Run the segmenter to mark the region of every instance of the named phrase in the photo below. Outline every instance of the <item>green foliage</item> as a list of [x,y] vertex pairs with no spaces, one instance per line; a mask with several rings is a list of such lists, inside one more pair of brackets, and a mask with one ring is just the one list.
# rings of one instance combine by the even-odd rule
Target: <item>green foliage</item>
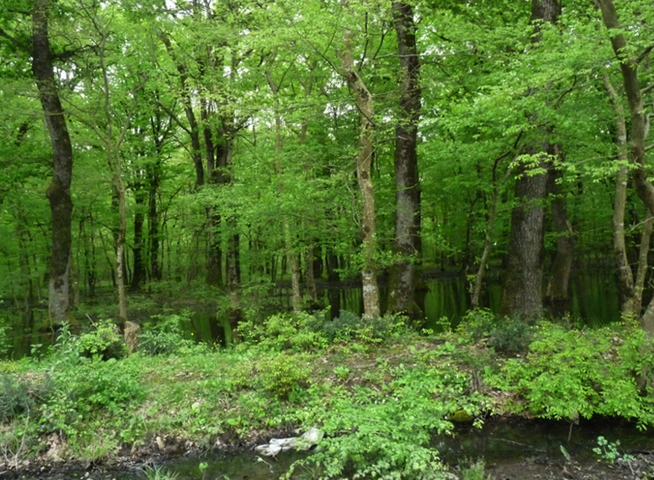
[[446,369],[420,368],[405,369],[402,365],[392,370],[394,379],[381,390],[362,387],[355,388],[351,396],[342,394],[333,400],[328,410],[321,413],[323,428],[328,436],[320,443],[320,451],[294,465],[287,477],[300,465],[316,465],[325,479],[340,478],[440,479],[452,478],[440,461],[436,450],[429,448],[429,441],[433,433],[442,433],[451,431],[454,425],[446,419],[449,414],[458,410],[465,410],[474,415],[484,408],[482,398],[475,395],[468,397],[461,394],[468,389],[469,379],[467,375]]
[[580,417],[590,418],[594,415],[634,419],[642,426],[654,424],[654,393],[649,385],[643,396],[636,382],[640,371],[635,368],[653,365],[651,355],[638,356],[647,347],[641,332],[633,332],[623,344],[618,330],[607,328],[596,330],[568,330],[558,325],[544,323],[539,326],[526,358],[509,358],[497,374],[486,368],[486,381],[500,389],[515,392],[525,400],[525,404],[515,403],[514,407],[518,412],[525,408],[538,417],[575,420]]
[[311,367],[306,363],[306,358],[300,355],[276,355],[265,358],[260,359],[258,368],[264,388],[270,393],[282,399],[294,398],[300,391],[308,385],[309,374],[311,373]]
[[492,480],[492,475],[485,476],[485,461],[481,458],[474,461],[470,459],[466,459],[459,465],[459,469],[461,474],[462,480]]
[[75,426],[77,422],[90,420],[96,413],[102,412],[117,416],[129,416],[129,405],[139,403],[144,399],[145,393],[137,378],[136,371],[132,371],[118,361],[112,359],[105,362],[94,360],[86,361],[66,369],[53,372],[54,390],[47,398],[41,408],[41,423],[46,431],[62,431],[71,434],[76,434]]
[[143,468],[143,472],[147,480],[176,480],[179,476],[179,474],[168,470],[164,467],[155,465],[156,466],[147,466]]
[[171,315],[158,315],[152,316],[150,321],[145,324],[142,332],[139,336],[138,351],[147,355],[156,355],[177,353],[183,349],[188,349],[194,347],[194,341],[184,338],[183,333],[183,324],[189,322],[188,312],[185,311],[180,315],[175,314]]
[[464,316],[459,327],[459,333],[473,341],[478,341],[485,340],[488,346],[492,347],[496,352],[509,355],[513,355],[527,351],[529,345],[533,337],[533,325],[519,318],[497,318],[489,309],[478,309],[469,312]]
[[0,316],[0,358],[6,356],[9,350],[10,345],[8,336],[7,334],[8,328],[3,322],[3,318]]
[[297,314],[277,314],[269,317],[262,322],[252,320],[242,322],[239,326],[239,332],[247,343],[256,344],[263,348],[278,351],[285,350],[306,351],[324,348],[327,344],[327,339],[317,330],[323,321],[320,314],[310,314],[302,312]]
[[53,385],[48,376],[38,378],[31,380],[21,379],[11,375],[5,374],[0,374],[0,424],[10,421],[16,417],[23,414],[29,413],[52,391]]
[[382,317],[362,317],[347,311],[341,311],[340,316],[330,321],[323,322],[321,330],[326,337],[332,342],[337,341],[341,341],[358,340],[363,342],[378,343],[384,340],[398,335],[408,330],[405,317],[397,315],[386,315]]
[[619,459],[627,463],[635,458],[631,455],[622,455],[619,451],[620,441],[610,442],[603,436],[599,436],[597,439],[597,446],[592,449],[594,453],[598,455],[602,460],[610,464],[614,463]]
[[94,329],[87,333],[81,335],[78,340],[78,346],[80,355],[90,358],[98,357],[104,360],[117,359],[124,357],[127,351],[126,346],[120,333],[118,328],[112,320],[100,320],[94,324]]

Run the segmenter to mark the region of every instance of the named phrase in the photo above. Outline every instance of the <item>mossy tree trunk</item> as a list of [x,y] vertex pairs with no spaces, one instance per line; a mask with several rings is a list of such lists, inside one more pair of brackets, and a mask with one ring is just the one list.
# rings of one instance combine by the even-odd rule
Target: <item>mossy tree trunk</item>
[[396,188],[396,208],[393,250],[395,260],[390,271],[388,294],[388,311],[392,313],[399,312],[411,313],[414,309],[414,299],[416,268],[421,256],[419,239],[420,231],[420,190],[418,173],[417,134],[421,103],[420,74],[420,62],[417,50],[413,9],[410,4],[403,2],[394,2],[393,7],[400,62],[402,73],[400,99],[400,112],[395,131],[396,142],[394,160]]
[[73,206],[70,192],[73,162],[73,153],[65,116],[59,96],[57,84],[54,73],[53,60],[49,38],[49,14],[51,6],[51,0],[35,0],[32,12],[33,31],[32,70],[36,80],[40,100],[53,149],[53,176],[47,191],[47,196],[50,205],[52,224],[52,249],[50,263],[49,296],[49,315],[52,322],[58,324],[63,322],[67,319],[69,307],[69,273],[71,257],[71,227]]

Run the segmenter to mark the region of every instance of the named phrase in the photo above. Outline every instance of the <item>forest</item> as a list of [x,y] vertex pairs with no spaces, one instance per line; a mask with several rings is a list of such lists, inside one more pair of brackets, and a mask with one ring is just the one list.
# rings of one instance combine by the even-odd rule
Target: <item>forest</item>
[[[195,469],[181,478],[228,478],[228,473],[196,455],[249,448],[277,434],[320,431],[319,450],[289,465],[283,478],[307,478],[486,479],[483,459],[446,458],[442,448],[464,423],[477,430],[499,418],[543,419],[564,425],[565,435],[555,450],[567,469],[597,479],[654,478],[654,457],[641,436],[637,455],[620,449],[619,439],[595,436],[602,467],[581,460],[590,440],[575,441],[591,421],[625,421],[643,431],[654,426],[654,262],[650,250],[654,220],[653,139],[649,128],[654,109],[654,9],[648,0],[5,0],[0,4],[0,376],[0,476],[23,479],[56,465],[71,465],[70,479],[98,465],[144,465],[136,477],[109,472],[107,478],[176,479],[156,462],[186,454]],[[543,478],[521,463],[516,478]],[[268,478],[274,467],[261,458],[262,477]],[[434,310],[426,300],[450,306]],[[516,472],[494,470],[505,479]]]
[[[421,316],[415,297],[429,275],[447,274],[463,279],[468,308],[491,307],[502,315],[525,317],[570,313],[570,282],[580,272],[597,271],[615,286],[622,315],[639,319],[647,331],[654,329],[649,251],[654,197],[649,164],[653,143],[647,137],[654,93],[652,11],[648,2],[570,1],[383,2],[379,1],[96,1],[11,0],[3,2],[0,31],[3,119],[1,130],[0,233],[3,325],[26,331],[84,316],[83,304],[115,305],[102,312],[121,321],[138,320],[139,298],[211,300],[221,319],[234,327],[253,310],[324,308],[331,303],[324,286],[348,280],[361,284],[361,313],[370,316],[400,312]],[[486,286],[491,281],[501,285],[500,301],[490,306]],[[286,304],[268,304],[272,289],[283,284]]]

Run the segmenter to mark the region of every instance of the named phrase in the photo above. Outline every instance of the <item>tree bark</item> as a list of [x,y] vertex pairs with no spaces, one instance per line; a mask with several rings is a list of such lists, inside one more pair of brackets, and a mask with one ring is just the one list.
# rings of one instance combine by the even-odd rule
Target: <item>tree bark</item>
[[[302,309],[302,299],[300,281],[300,270],[297,253],[293,250],[293,240],[294,236],[287,215],[282,215],[282,224],[285,252],[290,270],[291,276],[291,288],[292,294],[291,299],[293,311],[298,314]],[[280,196],[284,191],[284,185],[282,180],[283,168],[281,161],[282,139],[282,119],[279,112],[278,96],[281,83],[275,82],[270,71],[266,71],[266,76],[269,87],[274,97],[275,109],[275,171],[279,178],[278,189]]]
[[[219,286],[222,284],[222,254],[220,228],[221,217],[213,206],[209,206],[206,210],[208,237],[208,252],[206,281],[208,285]],[[201,115],[203,123],[203,133],[205,144],[205,154],[208,179],[208,183],[212,185],[216,185],[220,183],[221,176],[219,171],[217,158],[226,155],[231,155],[231,153],[225,151],[228,147],[226,139],[218,137],[218,146],[214,145],[212,130],[209,121],[214,112],[210,112],[208,99],[201,99],[202,111]]]
[[59,324],[67,319],[69,307],[69,273],[72,237],[71,233],[72,211],[73,206],[70,191],[73,161],[73,153],[69,134],[55,79],[49,37],[48,20],[51,4],[50,0],[35,0],[32,12],[33,32],[32,70],[35,77],[41,103],[53,150],[53,176],[47,191],[47,197],[50,204],[52,223],[52,255],[50,261],[49,300],[49,314],[51,322]]
[[606,72],[603,77],[604,85],[615,112],[615,126],[616,130],[615,139],[617,150],[618,173],[616,179],[612,221],[613,231],[613,246],[617,269],[618,289],[620,300],[622,316],[626,318],[638,318],[640,306],[634,306],[634,282],[633,273],[628,261],[625,234],[624,222],[628,183],[628,170],[629,162],[628,155],[627,130],[624,109],[619,96],[610,80],[609,76]]
[[[511,218],[511,230],[508,254],[508,264],[499,311],[501,315],[513,316],[528,319],[541,316],[543,308],[542,282],[543,270],[544,202],[547,192],[547,173],[530,174],[523,162],[518,169],[518,176],[515,195],[518,205],[514,208]],[[535,35],[531,38],[534,45],[542,40],[542,23],[556,23],[561,11],[561,4],[556,0],[532,0],[532,12],[531,19]],[[532,148],[532,158],[536,160],[536,170],[546,170],[551,156],[555,154],[554,148],[545,141],[539,152]],[[543,132],[543,136],[547,137],[547,132]]]
[[395,259],[390,271],[388,298],[388,309],[389,313],[402,312],[411,313],[414,309],[414,299],[416,268],[421,255],[419,242],[420,228],[420,190],[418,172],[417,143],[417,129],[420,116],[421,99],[420,78],[420,63],[417,50],[413,10],[410,4],[402,2],[394,2],[393,6],[402,77],[400,100],[400,113],[395,133],[396,143],[394,160],[396,187],[396,209],[393,251]]
[[159,217],[157,205],[157,196],[160,183],[160,161],[158,158],[155,164],[146,169],[149,181],[148,200],[148,252],[150,271],[150,278],[155,281],[160,281],[162,278],[162,270],[159,252],[160,248],[159,227]]
[[196,176],[196,189],[205,184],[204,173],[204,169],[201,150],[200,135],[200,129],[192,106],[191,95],[188,85],[188,75],[184,64],[176,60],[170,40],[166,33],[160,33],[159,37],[173,60],[176,61],[176,67],[180,75],[180,82],[181,86],[180,95],[185,114],[190,128],[185,128],[191,139],[191,157],[195,168]]
[[[475,278],[475,282],[471,297],[471,309],[476,309],[480,307],[481,303],[481,296],[488,260],[490,256],[491,247],[497,212],[498,199],[500,186],[507,181],[511,173],[511,168],[508,168],[501,183],[498,185],[497,176],[497,170],[501,160],[510,154],[510,151],[495,159],[492,171],[492,194],[490,204],[490,210],[488,215],[486,233],[484,242],[484,246]],[[519,141],[519,135],[516,145]]]
[[143,184],[135,185],[135,192],[134,194],[136,206],[136,211],[134,215],[134,241],[132,249],[133,255],[133,267],[132,278],[129,289],[133,292],[140,290],[141,284],[145,277],[145,267],[143,259],[143,228],[145,217],[144,210],[146,193],[143,189]]
[[362,200],[362,238],[363,261],[362,274],[363,317],[376,317],[380,316],[379,291],[377,277],[375,256],[377,248],[376,235],[376,220],[374,191],[372,179],[372,161],[374,150],[373,142],[374,132],[374,103],[373,98],[355,67],[353,56],[353,32],[349,29],[345,31],[344,44],[345,48],[342,57],[345,74],[349,87],[354,91],[355,101],[360,113],[360,143],[356,163],[356,170],[359,189]]
[[[639,84],[638,73],[640,62],[645,58],[630,56],[627,42],[621,31],[622,27],[619,21],[613,0],[597,0],[605,26],[609,31],[611,43],[616,57],[619,61],[631,117],[631,126],[630,135],[632,160],[635,166],[633,170],[633,177],[636,193],[648,210],[650,216],[654,215],[654,187],[648,179],[647,174],[646,142],[649,134],[649,122]],[[641,321],[641,325],[648,334],[654,334],[654,311],[649,315],[651,306],[653,311],[654,307],[651,303]]]
[[[508,263],[499,311],[501,315],[530,319],[542,315],[542,265],[544,209],[543,204],[546,196],[547,174],[529,175],[523,163],[518,169],[519,177],[516,183],[515,197],[518,204],[513,210],[511,218],[511,229],[508,254]],[[537,167],[545,168],[546,160],[542,157]]]
[[552,197],[551,204],[552,218],[556,235],[556,250],[545,297],[545,303],[551,315],[555,317],[561,317],[570,312],[569,284],[573,261],[574,250],[572,226],[568,220],[566,202],[561,189],[560,181],[563,177],[561,169],[552,164],[548,170],[547,191]]

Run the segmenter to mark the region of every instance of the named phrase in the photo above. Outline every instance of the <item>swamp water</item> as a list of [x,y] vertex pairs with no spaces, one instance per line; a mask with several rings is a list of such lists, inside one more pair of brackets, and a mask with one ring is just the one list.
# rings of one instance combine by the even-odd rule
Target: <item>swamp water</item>
[[[538,421],[500,421],[489,421],[481,430],[468,426],[459,426],[454,435],[435,437],[431,445],[439,451],[444,463],[453,467],[472,460],[483,459],[489,472],[497,479],[565,478],[560,473],[565,462],[561,446],[568,452],[580,473],[574,478],[634,479],[626,467],[611,466],[599,462],[600,457],[591,450],[597,446],[598,437],[603,436],[611,443],[620,442],[618,449],[621,455],[654,452],[654,436],[649,432],[638,431],[632,424],[607,422],[584,422],[571,428],[569,423]],[[279,454],[276,458],[261,457],[252,450],[233,454],[209,454],[195,458],[187,457],[173,459],[160,465],[166,471],[177,474],[179,480],[270,480],[279,478],[294,461],[304,457],[304,453],[287,452]],[[133,480],[145,478],[141,470],[134,469],[130,471],[115,472],[111,477],[117,480]],[[294,479],[317,478],[320,472],[300,469]],[[595,471],[592,477],[582,472]]]
[[[578,273],[571,283],[571,306],[573,318],[581,319],[586,325],[597,326],[604,325],[618,320],[620,315],[617,289],[613,275]],[[468,309],[467,291],[468,285],[461,277],[428,278],[424,283],[425,288],[416,293],[416,302],[425,315],[425,327],[440,331],[439,321],[445,316],[455,327]],[[30,354],[33,348],[37,351],[42,350],[55,340],[53,333],[39,328],[47,318],[47,311],[43,309],[32,312],[36,316],[31,332],[18,326],[8,333],[12,341],[10,348],[11,357],[17,359]],[[223,344],[232,335],[226,331],[228,327],[217,319],[215,312],[197,311],[192,314],[190,324],[185,327],[187,335],[191,338],[211,344],[216,343]],[[323,303],[328,306],[337,297],[338,305],[332,305],[332,311],[339,309],[359,314],[363,311],[361,289],[354,287],[347,288],[337,287],[322,290]],[[494,313],[500,305],[501,286],[497,280],[488,279],[484,302]],[[276,301],[280,308],[291,311],[291,295],[287,289],[277,289],[275,293]],[[382,287],[380,296],[384,307],[386,292]]]

